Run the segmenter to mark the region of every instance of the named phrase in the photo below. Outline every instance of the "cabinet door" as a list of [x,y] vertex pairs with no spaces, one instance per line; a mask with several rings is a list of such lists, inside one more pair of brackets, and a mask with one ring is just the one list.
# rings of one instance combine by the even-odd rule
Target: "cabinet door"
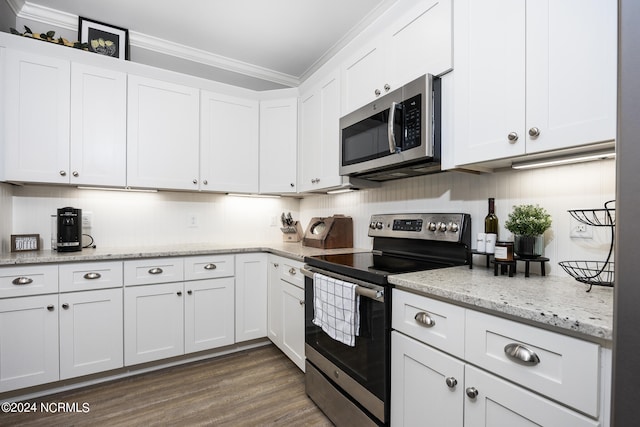
[[191,190],[198,188],[199,170],[199,91],[194,88],[137,76],[128,75],[127,169],[127,185],[134,187]]
[[393,330],[391,341],[392,354],[391,359],[391,424],[395,426],[423,426],[427,425],[459,427],[463,426],[464,379],[464,363],[435,349],[410,338]]
[[378,37],[347,60],[342,67],[342,72],[341,72],[343,85],[342,92],[342,108],[345,114],[346,114],[370,102],[392,90],[391,82],[386,80],[388,75],[385,57],[384,42],[382,38]]
[[123,288],[110,289],[85,292],[75,292],[60,295],[60,378],[65,379],[123,367]]
[[[437,75],[444,73],[452,68],[453,54],[453,33],[452,0],[422,0],[393,26],[389,41],[390,74],[391,86],[397,88],[427,73]],[[417,50],[416,46],[421,46]]]
[[265,101],[260,102],[260,193],[281,193],[296,192],[297,154],[297,98],[286,98],[288,99]]
[[471,387],[477,391],[477,397],[473,398],[465,395],[464,411],[465,427],[482,427],[499,426],[522,427],[547,426],[551,427],[580,426],[599,426],[599,422],[592,420],[528,391],[471,366],[465,365],[465,386],[468,391]]
[[304,312],[304,305],[305,297],[303,289],[282,280],[280,281],[281,289],[280,296],[281,300],[280,305],[282,320],[282,351],[304,372],[305,359]]
[[267,336],[267,295],[268,291],[267,276],[267,254],[263,253],[236,254],[236,314],[236,332],[235,336],[236,342],[240,342]]
[[126,114],[127,90],[125,73],[99,68],[73,62],[71,70],[71,121],[70,180],[72,184],[125,187],[126,183]]
[[[524,154],[526,138],[524,134],[525,123],[525,0],[456,0],[453,7],[455,20],[454,33],[454,139],[456,164],[460,165]],[[509,140],[509,133],[515,133],[518,137],[513,142]]]
[[4,101],[5,125],[4,179],[10,181],[54,183],[69,183],[69,125],[70,103],[70,65],[69,61],[6,49],[5,62],[5,97]]
[[201,103],[201,145],[200,174],[201,182],[200,189],[213,191],[238,192],[254,193],[258,192],[259,148],[259,105],[258,101],[207,92],[203,91]]
[[[616,0],[555,0],[543,2],[527,2],[526,48],[527,52],[526,134],[527,152],[531,153],[616,139],[617,5]],[[530,137],[529,132],[535,128],[539,129],[539,137]]]
[[17,298],[0,300],[0,367],[0,392],[8,391],[59,380],[58,323],[58,295],[49,295]]
[[127,287],[124,291],[124,323],[125,327],[124,340],[124,353],[126,366],[167,358],[184,354],[184,324],[183,283],[169,283],[141,286]]
[[320,85],[301,96],[301,105],[299,153],[299,161],[300,165],[298,185],[300,191],[315,191],[340,185],[342,179],[339,173],[340,154],[339,156],[340,80],[337,72],[330,75],[322,81]]
[[268,338],[280,348],[282,345],[282,301],[280,297],[281,293],[280,264],[284,260],[278,257],[269,256],[268,271]]
[[234,278],[228,277],[226,278],[202,280],[185,282],[185,318],[184,322],[185,332],[185,352],[187,353],[211,349],[234,343]]

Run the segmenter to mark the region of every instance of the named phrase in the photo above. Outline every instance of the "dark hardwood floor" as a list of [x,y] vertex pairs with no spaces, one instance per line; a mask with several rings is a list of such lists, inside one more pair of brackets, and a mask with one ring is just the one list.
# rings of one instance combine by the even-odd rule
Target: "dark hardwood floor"
[[193,363],[81,389],[43,397],[28,403],[65,404],[78,404],[78,410],[82,411],[84,403],[88,404],[89,412],[60,412],[56,414],[30,413],[0,413],[0,426],[145,426],[168,425],[193,426],[329,426],[333,425],[304,393],[304,374],[274,346],[270,345],[214,359]]

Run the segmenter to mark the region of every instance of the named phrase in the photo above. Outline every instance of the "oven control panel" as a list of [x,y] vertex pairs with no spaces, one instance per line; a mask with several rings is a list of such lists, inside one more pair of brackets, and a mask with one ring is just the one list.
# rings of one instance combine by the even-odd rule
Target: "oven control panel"
[[426,214],[386,214],[372,215],[369,225],[369,229],[368,236],[374,237],[409,238],[427,240],[432,240],[454,242],[460,242],[465,232],[466,228],[470,228],[470,216],[467,214],[452,214],[442,213]]

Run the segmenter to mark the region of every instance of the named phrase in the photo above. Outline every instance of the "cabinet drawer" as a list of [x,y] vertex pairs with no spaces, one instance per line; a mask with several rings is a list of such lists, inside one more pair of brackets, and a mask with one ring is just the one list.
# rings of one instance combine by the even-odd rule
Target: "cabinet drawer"
[[[551,398],[566,404],[594,417],[598,417],[599,395],[599,345],[501,318],[468,310],[466,317],[466,338],[465,357],[467,361]],[[507,346],[520,345],[523,357],[533,351],[538,360],[526,363],[507,355]]]
[[400,331],[418,340],[451,354],[462,358],[464,354],[465,316],[465,309],[457,306],[395,289],[394,288],[392,302],[392,325],[393,329]]
[[0,268],[0,298],[13,297],[42,294],[58,293],[58,265],[40,265],[38,266],[30,266],[6,267]]
[[184,276],[183,272],[184,268],[184,263],[183,258],[157,258],[153,259],[146,259],[124,262],[124,280],[125,286],[142,285],[158,283],[178,282],[183,280]]
[[119,287],[123,286],[123,269],[122,262],[115,261],[113,262],[104,262],[69,264],[60,264],[59,271],[60,292],[80,291],[85,290],[103,289]]
[[300,270],[304,263],[286,259],[282,259],[280,264],[279,271],[281,279],[298,287],[304,289],[304,277]]
[[193,280],[214,278],[229,277],[234,276],[235,271],[234,262],[234,255],[209,255],[205,256],[189,257],[184,259],[184,269],[185,280]]

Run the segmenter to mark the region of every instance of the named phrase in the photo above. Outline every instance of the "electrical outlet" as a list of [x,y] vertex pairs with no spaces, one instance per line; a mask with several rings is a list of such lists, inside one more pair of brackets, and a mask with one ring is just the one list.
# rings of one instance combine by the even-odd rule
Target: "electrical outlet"
[[92,212],[88,211],[84,211],[82,214],[82,228],[87,229],[93,228],[92,227]]
[[198,228],[199,226],[198,216],[195,214],[191,214],[188,216],[187,227],[190,228]]
[[570,218],[570,237],[572,238],[593,239],[593,227],[585,224],[573,218]]

